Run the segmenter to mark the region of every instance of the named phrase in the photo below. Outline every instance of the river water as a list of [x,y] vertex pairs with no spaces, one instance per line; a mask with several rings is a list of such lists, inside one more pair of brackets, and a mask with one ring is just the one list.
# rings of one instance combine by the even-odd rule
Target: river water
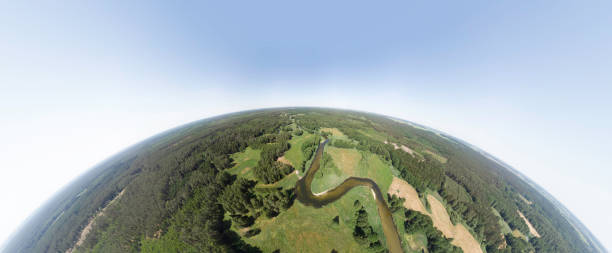
[[328,140],[319,144],[313,161],[305,176],[300,179],[296,184],[296,192],[297,198],[303,205],[319,208],[335,201],[339,199],[354,187],[365,186],[371,189],[376,200],[378,212],[382,223],[384,233],[389,251],[393,253],[397,253],[402,252],[401,242],[391,213],[377,184],[372,180],[368,178],[352,177],[348,178],[338,186],[334,188],[315,195],[311,190],[311,184],[317,171],[319,170],[324,147]]

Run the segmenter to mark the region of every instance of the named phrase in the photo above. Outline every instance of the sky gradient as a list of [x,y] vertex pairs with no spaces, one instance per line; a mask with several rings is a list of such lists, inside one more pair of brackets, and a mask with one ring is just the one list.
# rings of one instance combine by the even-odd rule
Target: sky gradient
[[558,199],[582,221],[608,249],[612,249],[612,217],[608,214],[612,206],[612,157],[609,146],[612,141],[612,4],[608,1],[527,1],[523,2],[475,1],[425,2],[309,1],[305,3],[288,3],[284,1],[261,1],[246,3],[219,3],[184,1],[172,5],[151,1],[106,1],[102,3],[68,1],[59,6],[50,1],[32,3],[14,2],[0,4],[0,137],[0,202],[9,207],[0,211],[0,242],[4,241],[28,215],[70,181],[104,159],[128,146],[169,128],[210,116],[256,108],[290,106],[324,106],[369,111],[413,121],[443,131],[477,146],[503,160],[528,176]]

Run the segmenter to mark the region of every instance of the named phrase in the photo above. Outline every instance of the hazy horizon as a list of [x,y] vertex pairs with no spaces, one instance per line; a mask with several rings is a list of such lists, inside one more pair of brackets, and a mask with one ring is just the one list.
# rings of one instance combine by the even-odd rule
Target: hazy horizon
[[83,3],[74,1],[60,6],[47,2],[31,5],[18,2],[0,4],[0,37],[0,95],[2,174],[0,178],[0,201],[11,208],[4,209],[0,218],[0,244],[37,208],[70,181],[113,154],[150,136],[195,120],[237,111],[271,107],[316,106],[358,110],[396,117],[437,129],[474,145],[506,162],[530,178],[565,205],[608,249],[612,249],[612,217],[607,214],[612,205],[611,164],[608,145],[612,140],[612,100],[612,20],[609,2],[575,3],[571,1],[519,3],[413,3],[315,2],[298,4],[270,1],[244,4],[239,8],[223,3],[181,3],[176,5],[154,2]]

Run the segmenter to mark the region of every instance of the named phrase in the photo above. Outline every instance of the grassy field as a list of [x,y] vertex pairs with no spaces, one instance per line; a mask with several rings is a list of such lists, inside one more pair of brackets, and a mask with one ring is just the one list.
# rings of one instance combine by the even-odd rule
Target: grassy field
[[[279,216],[269,219],[262,217],[258,218],[252,228],[260,228],[262,233],[250,238],[244,238],[245,241],[259,247],[265,252],[271,252],[278,249],[282,252],[329,252],[334,249],[344,252],[367,252],[352,238],[353,201],[358,198],[362,198],[362,195],[372,195],[365,191],[353,191],[334,203],[317,209],[312,207],[302,205],[299,201],[296,201],[293,206],[286,211],[281,212]],[[339,224],[335,224],[333,220],[335,216],[340,216]]]
[[337,186],[345,179],[351,176],[370,178],[378,184],[382,192],[387,192],[393,178],[392,171],[389,165],[380,160],[379,157],[368,152],[359,151],[355,149],[348,149],[329,146],[325,148],[325,153],[332,158],[334,166],[325,166],[318,172],[313,182],[313,192],[319,192],[328,189],[332,186]]
[[255,178],[253,173],[253,169],[257,164],[260,158],[261,150],[252,149],[251,147],[247,147],[244,151],[231,155],[231,157],[234,161],[235,165],[227,171],[228,173],[250,179],[254,180]]
[[388,136],[373,129],[369,129],[365,130],[360,130],[358,131],[365,135],[378,141],[383,142],[387,140]]
[[341,131],[336,128],[320,128],[320,131],[323,132],[327,132],[332,134],[332,136],[340,138],[346,137]]
[[[356,209],[354,205],[355,200],[359,200],[368,212],[370,223],[378,234],[381,241],[385,244],[385,240],[375,201],[370,190],[364,187],[359,187],[353,189],[337,201],[321,208],[316,208],[305,206],[296,201],[293,206],[276,217],[271,219],[263,217],[258,218],[252,228],[260,228],[262,233],[250,238],[243,238],[247,242],[259,247],[267,253],[278,249],[282,252],[329,252],[334,249],[344,252],[365,252],[365,248],[361,247],[353,238],[354,216]],[[326,146],[326,154],[332,158],[333,163],[327,163],[320,169],[312,183],[313,192],[320,192],[336,186],[349,176],[369,177],[378,183],[383,192],[387,191],[392,179],[391,168],[376,156],[370,153],[357,151],[356,149],[345,149]],[[257,188],[282,186],[288,188],[293,187],[298,178],[294,172],[273,185],[258,185]],[[290,150],[285,153],[285,157],[291,162],[301,162],[301,152],[294,152]],[[313,135],[295,136],[291,148],[300,147],[304,140]],[[327,130],[334,134],[333,138],[344,138],[339,131]],[[397,218],[398,225],[402,225],[402,236],[403,230],[402,218]],[[335,224],[332,220],[339,215],[339,223]],[[397,215],[404,216],[399,211]]]
[[309,134],[305,132],[300,136],[293,136],[291,140],[289,142],[290,146],[289,150],[285,152],[284,157],[288,160],[290,161],[294,168],[298,169],[299,170],[303,160],[304,160],[302,149],[301,149],[303,144],[306,140],[310,140],[315,137],[313,134]]
[[512,232],[511,228],[509,226],[504,220],[499,213],[495,208],[491,207],[492,211],[499,219],[498,223],[499,223],[501,227],[501,231],[503,234],[507,234]]
[[427,237],[422,233],[415,233],[413,234],[405,235],[405,239],[407,243],[408,249],[405,251],[410,252],[427,252]]
[[[362,152],[355,149],[347,149],[328,146],[325,150],[326,155],[332,156],[333,164],[325,164],[317,173],[312,183],[312,188],[313,192],[320,192],[337,186],[350,176],[365,177],[372,179],[378,184],[382,192],[387,192],[393,178],[390,167],[383,162],[375,155],[368,152]],[[358,199],[364,206],[368,212],[370,223],[378,234],[381,242],[385,243],[385,240],[375,201],[369,189],[364,187],[359,187],[353,189],[339,200],[330,205],[335,206],[344,213],[354,213],[353,202]]]
[[423,152],[430,155],[435,159],[439,161],[441,163],[445,163],[449,160],[448,159],[440,155],[429,150],[424,150]]

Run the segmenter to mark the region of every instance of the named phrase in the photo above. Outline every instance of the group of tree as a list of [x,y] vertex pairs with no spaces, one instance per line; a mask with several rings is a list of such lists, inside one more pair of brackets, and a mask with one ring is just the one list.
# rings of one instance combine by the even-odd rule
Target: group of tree
[[394,213],[403,209],[403,205],[405,201],[405,199],[400,197],[397,195],[395,195],[387,194],[387,201],[389,208],[392,213]]
[[272,136],[269,141],[275,141],[272,143],[265,143],[261,145],[261,157],[254,169],[255,177],[261,182],[268,184],[273,183],[278,181],[295,169],[289,165],[277,161],[278,157],[282,156],[284,152],[290,148],[288,141],[291,137],[290,132],[282,132],[277,135],[269,135]]
[[321,140],[321,136],[316,135],[315,136],[308,139],[302,143],[301,150],[304,158],[301,165],[300,166],[301,171],[304,172],[306,168],[306,163],[312,158],[316,151]]
[[372,252],[385,252],[386,250],[382,245],[379,238],[377,233],[373,229],[369,222],[368,217],[368,213],[357,199],[354,204],[356,208],[354,219],[355,226],[354,227],[353,236],[358,243]]
[[461,249],[451,244],[451,240],[447,238],[438,230],[433,226],[433,223],[430,217],[419,212],[413,210],[409,210],[404,208],[405,219],[404,224],[404,229],[407,234],[422,233],[426,236],[427,240],[427,246],[428,252],[434,253],[451,252],[463,252]]
[[333,146],[340,148],[344,148],[351,149],[356,147],[356,145],[351,141],[347,140],[343,140],[339,139],[340,140],[335,140],[330,144]]

